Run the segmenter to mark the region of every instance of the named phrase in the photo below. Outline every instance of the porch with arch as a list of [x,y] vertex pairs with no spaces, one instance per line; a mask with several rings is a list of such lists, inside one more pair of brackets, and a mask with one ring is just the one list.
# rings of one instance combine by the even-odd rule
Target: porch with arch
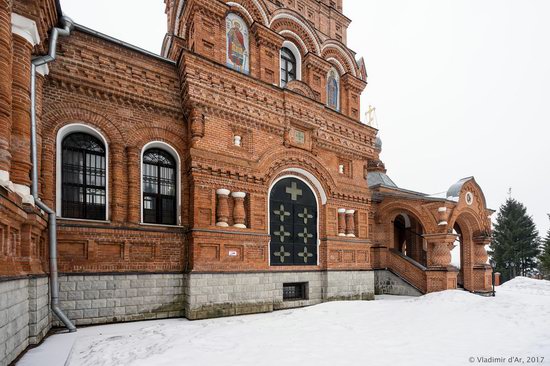
[[[473,292],[491,292],[491,267],[487,263],[487,253],[485,247],[490,241],[490,222],[487,215],[492,210],[487,210],[481,190],[472,178],[461,183],[460,188],[443,198],[431,196],[394,187],[374,187],[377,207],[376,212],[378,228],[375,238],[375,248],[380,254],[380,266],[393,272],[424,293],[449,289],[461,288]],[[452,262],[451,252],[454,248],[460,255],[458,261]]]

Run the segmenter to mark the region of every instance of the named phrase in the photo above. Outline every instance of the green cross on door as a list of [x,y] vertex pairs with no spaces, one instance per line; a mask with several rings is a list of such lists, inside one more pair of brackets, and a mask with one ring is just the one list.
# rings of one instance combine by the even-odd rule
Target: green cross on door
[[307,208],[304,208],[302,213],[298,213],[298,217],[302,218],[305,225],[306,224],[307,226],[308,222],[308,219],[312,219],[313,217],[313,215],[309,213]]
[[291,215],[290,212],[286,211],[284,205],[282,204],[280,204],[280,206],[278,210],[274,210],[273,212],[280,217],[280,221],[284,223],[285,217],[289,217]]
[[285,247],[281,245],[280,249],[279,251],[274,253],[275,256],[278,257],[279,257],[281,263],[284,263],[285,261],[285,257],[290,257],[291,254],[290,253],[285,251],[284,248]]
[[307,265],[308,258],[309,258],[313,257],[313,253],[308,252],[307,247],[304,247],[304,248],[303,252],[298,253],[298,256],[303,258],[305,264],[306,263]]
[[289,237],[291,236],[290,232],[285,231],[285,229],[283,225],[280,225],[280,227],[279,231],[275,231],[274,234],[280,237],[280,241],[284,243],[285,237]]

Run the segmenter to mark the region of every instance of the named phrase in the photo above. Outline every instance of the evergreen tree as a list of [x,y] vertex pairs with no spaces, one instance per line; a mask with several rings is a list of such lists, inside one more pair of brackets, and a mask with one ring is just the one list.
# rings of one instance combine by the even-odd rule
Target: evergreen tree
[[[550,278],[550,229],[549,229],[546,236],[543,240],[542,244],[541,253],[539,258],[540,266],[541,271],[547,279]],[[548,214],[550,220],[550,213],[549,215]]]
[[508,198],[506,202],[500,207],[493,233],[493,238],[489,252],[495,264],[495,270],[502,274],[503,282],[511,279],[517,276],[529,276],[536,267],[536,258],[539,252],[539,239],[538,232],[531,216],[528,215],[525,206],[521,203],[512,198]]

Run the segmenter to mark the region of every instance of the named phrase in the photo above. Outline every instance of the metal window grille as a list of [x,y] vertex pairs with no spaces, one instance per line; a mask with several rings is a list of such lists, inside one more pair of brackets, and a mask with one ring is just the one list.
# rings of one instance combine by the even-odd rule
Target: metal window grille
[[283,301],[294,300],[303,300],[307,299],[306,292],[307,287],[307,283],[283,283]]
[[159,149],[149,149],[144,153],[143,160],[143,221],[147,223],[175,225],[177,221],[177,198],[176,175],[176,164],[174,159],[171,155],[164,151]]
[[70,218],[106,220],[106,162],[105,147],[100,140],[86,133],[72,133],[64,138],[62,144],[62,216]]

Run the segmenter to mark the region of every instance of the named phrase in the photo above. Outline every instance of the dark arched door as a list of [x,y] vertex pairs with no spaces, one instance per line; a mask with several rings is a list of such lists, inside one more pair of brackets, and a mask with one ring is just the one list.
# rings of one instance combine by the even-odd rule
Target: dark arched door
[[271,242],[270,247],[271,265],[317,265],[317,205],[315,196],[310,188],[302,180],[295,178],[284,178],[275,184],[270,193],[270,230]]

